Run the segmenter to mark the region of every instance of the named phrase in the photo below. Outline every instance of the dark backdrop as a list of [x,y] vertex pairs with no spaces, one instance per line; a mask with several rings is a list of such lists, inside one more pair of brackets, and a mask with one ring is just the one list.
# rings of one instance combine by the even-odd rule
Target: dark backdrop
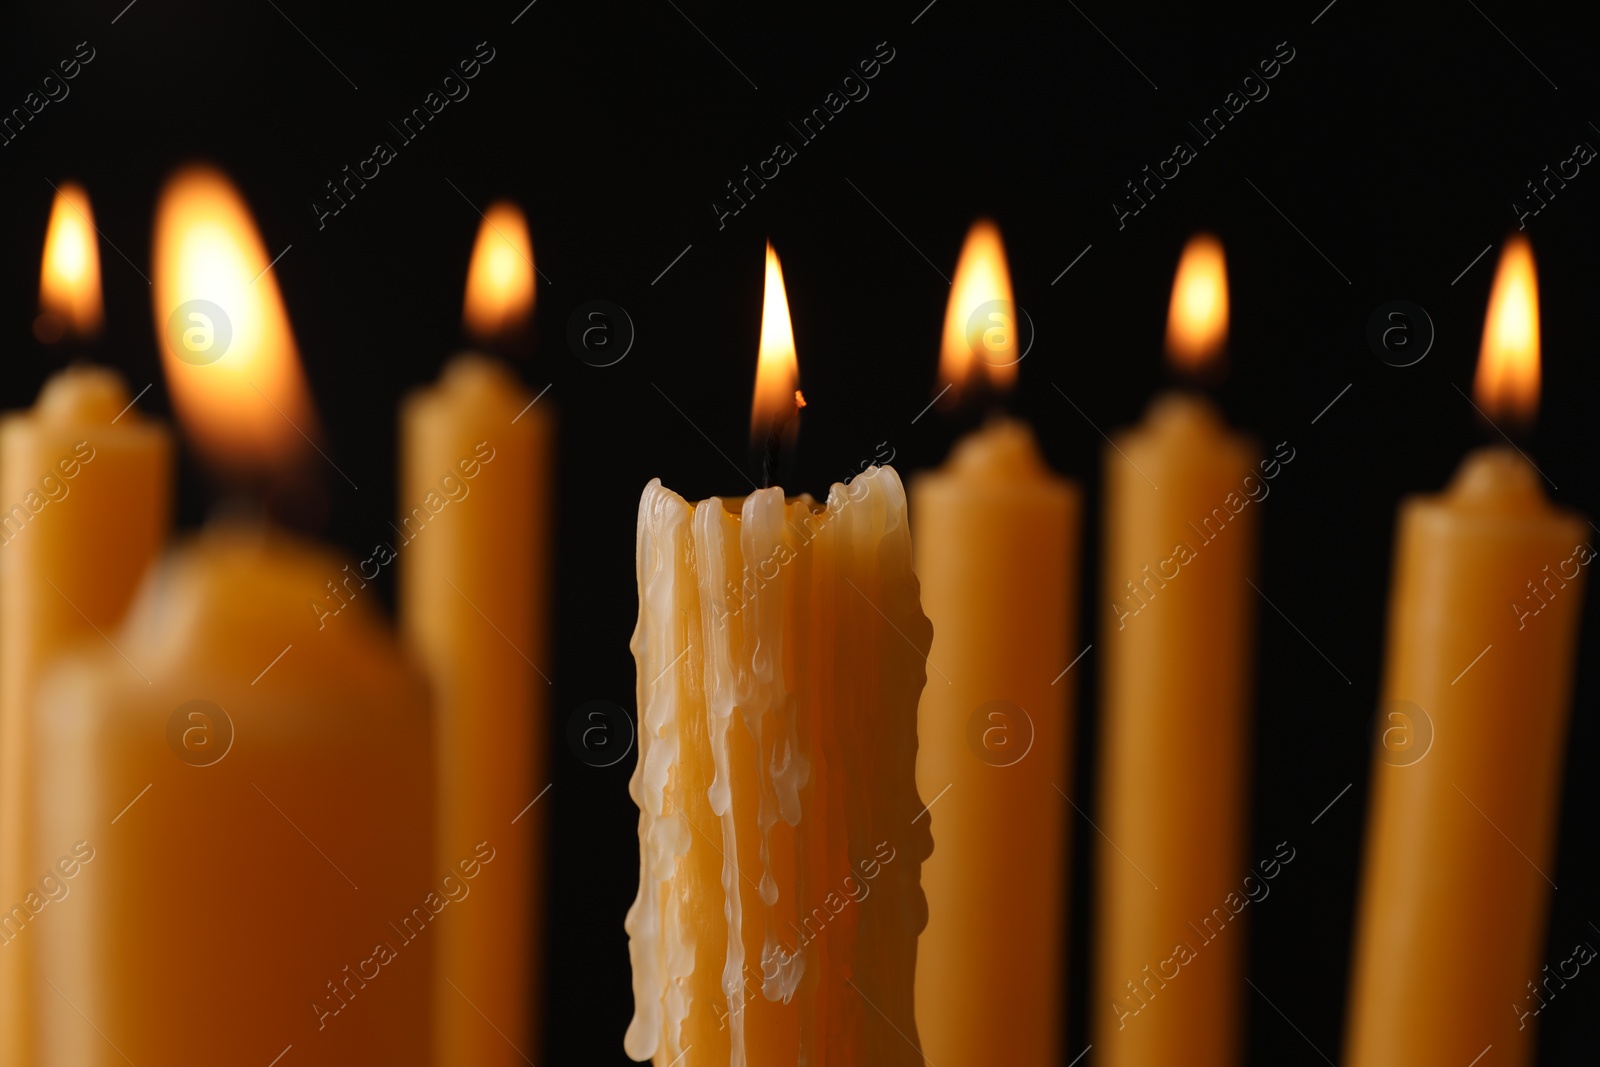
[[[999,4],[970,0],[710,6],[703,0],[396,5],[100,0],[12,6],[0,16],[0,105],[10,110],[83,40],[96,58],[0,155],[6,237],[0,244],[0,402],[22,406],[66,356],[30,336],[50,182],[85,181],[98,215],[109,327],[96,355],[127,373],[145,409],[168,418],[146,282],[153,201],[171,167],[195,157],[217,162],[243,187],[277,266],[334,459],[361,489],[326,468],[327,537],[354,553],[393,515],[396,398],[432,377],[459,340],[460,293],[480,207],[505,194],[527,206],[541,271],[536,350],[521,370],[561,416],[558,549],[550,815],[555,821],[545,1062],[617,1062],[631,1006],[623,915],[636,887],[635,811],[624,790],[633,759],[603,770],[580,763],[561,738],[567,716],[590,698],[632,706],[633,529],[638,491],[654,475],[693,499],[745,484],[706,440],[743,462],[759,318],[762,243],[770,234],[783,257],[807,399],[793,488],[820,493],[889,440],[903,472],[941,460],[957,428],[935,413],[911,423],[930,398],[948,276],[971,218],[992,212],[1005,232],[1018,297],[1039,330],[1012,404],[1036,423],[1051,461],[1098,497],[1103,430],[1130,423],[1165,378],[1158,354],[1172,271],[1184,238],[1206,226],[1226,240],[1233,288],[1232,371],[1218,396],[1235,422],[1299,452],[1267,504],[1262,588],[1325,654],[1262,608],[1252,856],[1291,836],[1303,858],[1252,916],[1250,976],[1280,1010],[1249,1000],[1251,1063],[1337,1059],[1395,505],[1405,492],[1437,488],[1483,431],[1466,399],[1495,255],[1475,256],[1516,228],[1512,199],[1581,140],[1600,146],[1591,37],[1573,11],[1490,0],[1409,7],[1361,0],[1307,0],[1258,14],[1229,5]],[[1595,463],[1599,179],[1586,167],[1528,224],[1541,268],[1546,400],[1529,448],[1568,505],[1600,511]],[[1595,855],[1597,628],[1590,622],[1576,699],[1547,960],[1562,959],[1600,913]],[[483,40],[495,51],[465,99],[453,104],[322,229],[312,201]],[[1123,182],[1155,163],[1282,41],[1295,57],[1212,145],[1122,227],[1111,206]],[[895,54],[860,99],[720,229],[711,203],[747,163],[753,167],[881,41]],[[1404,370],[1379,361],[1363,338],[1373,308],[1399,297],[1425,307],[1438,333],[1429,357]],[[564,339],[574,308],[597,297],[626,307],[638,333],[627,359],[604,370],[578,361]],[[1592,1057],[1600,979],[1577,980],[1542,1016],[1543,1064]],[[1082,1049],[1089,828],[1076,824],[1071,1051]],[[1077,796],[1091,813],[1096,655],[1082,665]],[[179,520],[193,527],[209,509],[205,481],[185,467]],[[1312,828],[1307,822],[1350,782],[1355,787]]]

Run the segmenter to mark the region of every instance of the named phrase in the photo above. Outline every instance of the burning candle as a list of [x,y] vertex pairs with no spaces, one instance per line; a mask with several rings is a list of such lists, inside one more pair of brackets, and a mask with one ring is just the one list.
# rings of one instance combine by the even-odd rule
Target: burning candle
[[48,221],[40,280],[40,312],[34,323],[34,334],[42,343],[53,344],[68,336],[78,343],[98,334],[101,328],[103,304],[98,254],[92,208],[86,191],[77,183],[67,182],[57,189]]
[[[638,671],[639,753],[629,790],[640,809],[640,886],[626,918],[636,1010],[624,1041],[629,1057],[679,1067],[753,1064],[920,1065],[912,995],[918,935],[927,915],[917,876],[931,846],[914,778],[917,706],[931,629],[918,604],[903,490],[894,469],[870,467],[847,485],[833,484],[825,505],[765,487],[738,501],[714,498],[692,505],[653,480],[640,501],[637,553],[640,612],[632,643]],[[798,404],[794,348],[778,260],[769,247],[754,433],[757,441],[782,440]]]
[[[41,672],[63,649],[114,628],[127,608],[139,580],[164,538],[170,506],[170,436],[132,407],[127,388],[115,373],[99,367],[74,366],[51,377],[32,410],[7,414],[0,424],[0,616],[12,622],[0,627],[0,1063],[36,1063],[36,1026],[42,983],[36,961],[40,939],[32,923],[48,919],[49,896],[38,884],[70,843],[37,838],[38,801],[34,792],[35,744],[34,691]],[[41,312],[35,330],[41,336],[81,343],[100,329],[100,279],[88,198],[80,187],[65,183],[54,199],[41,274]]]
[[[511,1066],[538,1052],[535,971],[543,896],[544,808],[531,805],[545,786],[548,683],[537,664],[545,659],[547,576],[554,426],[546,405],[536,406],[504,363],[469,354],[452,359],[437,385],[409,396],[401,413],[401,508],[394,550],[401,558],[401,618],[409,645],[425,668],[435,697],[435,765],[439,783],[435,866],[450,871],[484,839],[497,851],[492,868],[473,884],[472,900],[440,917],[434,990],[435,1062]],[[533,309],[535,276],[527,225],[519,209],[503,202],[488,209],[472,256],[465,301],[467,332],[488,342],[506,342],[525,330]]]
[[[1560,782],[1586,563],[1594,556],[1584,517],[1550,503],[1529,460],[1512,448],[1496,447],[1469,453],[1444,493],[1406,500],[1399,513],[1380,724],[1385,744],[1376,750],[1352,983],[1346,1061],[1356,1067],[1473,1061],[1492,1044],[1494,1064],[1523,1067],[1533,1061],[1535,1017],[1557,978],[1540,964],[1553,863]],[[1492,419],[1531,420],[1540,393],[1538,311],[1533,255],[1525,239],[1513,238],[1503,251],[1489,306],[1475,385],[1478,406]]]
[[[269,1062],[292,1046],[294,1062],[425,1064],[429,1058],[432,920],[457,898],[455,870],[441,878],[432,855],[432,773],[424,686],[362,597],[322,627],[315,603],[361,579],[333,554],[256,524],[216,523],[170,553],[148,577],[123,624],[59,665],[38,693],[39,851],[69,882],[71,898],[39,915],[41,1061],[50,1064]],[[264,474],[273,454],[313,428],[288,319],[247,208],[221,174],[197,168],[175,176],[162,198],[155,231],[154,305],[169,386],[193,437],[237,477]],[[121,533],[122,522],[104,524],[96,545],[111,545]]]
[[[1069,810],[1058,790],[1069,791],[1075,690],[1061,669],[1075,652],[1081,495],[1077,486],[1050,472],[1027,425],[1002,418],[960,441],[945,468],[914,478],[911,495],[923,605],[933,625],[932,674],[920,700],[917,775],[920,794],[941,802],[927,813],[935,846],[922,875],[930,915],[919,945],[915,1003],[923,1047],[932,1061],[1044,1067],[1063,1061]],[[971,229],[958,264],[945,320],[940,376],[946,389],[969,393],[1009,387],[1018,372],[1018,326],[1000,232],[982,220]]]
[[[1227,428],[1214,406],[1194,394],[1170,393],[1156,399],[1140,427],[1119,434],[1105,456],[1106,502],[1103,582],[1110,613],[1102,625],[1104,665],[1095,948],[1090,1006],[1092,1040],[1105,1067],[1182,1063],[1189,1067],[1224,1067],[1239,1057],[1245,931],[1229,927],[1243,905],[1237,889],[1247,874],[1245,844],[1252,638],[1256,594],[1248,583],[1256,567],[1259,486],[1278,469],[1258,460],[1255,445]],[[1212,237],[1192,239],[1179,262],[1168,323],[1167,349],[1174,366],[1193,375],[1208,374],[1222,355],[1227,329],[1227,286],[1221,245]]]

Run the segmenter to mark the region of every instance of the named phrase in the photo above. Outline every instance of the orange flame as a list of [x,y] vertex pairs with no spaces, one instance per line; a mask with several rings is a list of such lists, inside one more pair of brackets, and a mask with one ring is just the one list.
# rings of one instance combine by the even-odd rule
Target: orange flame
[[942,336],[939,377],[943,384],[961,389],[977,374],[984,376],[993,387],[1010,388],[1014,383],[1021,354],[1018,347],[1018,324],[1004,247],[998,227],[989,219],[979,219],[971,228],[964,243],[951,287]]
[[798,387],[798,364],[788,303],[780,262],[769,240],[766,249],[764,293],[757,371],[752,408],[751,431],[752,442],[759,447],[773,432],[782,437],[792,436],[797,422],[796,413],[805,403]]
[[504,341],[521,331],[527,324],[533,312],[536,282],[531,241],[525,216],[519,207],[509,201],[499,201],[491,205],[480,226],[469,265],[463,316],[468,333],[482,342]]
[[1182,253],[1174,281],[1168,317],[1166,347],[1170,360],[1179,369],[1195,375],[1215,368],[1226,344],[1229,321],[1229,301],[1224,252],[1221,242],[1211,234],[1198,234],[1190,239]]
[[254,468],[285,457],[314,431],[314,417],[294,339],[268,255],[246,203],[224,175],[204,166],[182,170],[168,181],[158,205],[154,235],[154,313],[166,376],[179,419],[213,462],[224,468]]
[[40,315],[35,324],[35,334],[42,341],[52,343],[68,332],[81,339],[98,334],[102,319],[102,299],[99,258],[92,212],[86,190],[74,183],[65,183],[57,189],[49,219],[40,276]]
[[1540,334],[1536,271],[1531,246],[1525,237],[1513,236],[1504,247],[1489,300],[1474,387],[1477,403],[1491,419],[1507,417],[1519,422],[1531,422],[1537,412],[1540,396]]

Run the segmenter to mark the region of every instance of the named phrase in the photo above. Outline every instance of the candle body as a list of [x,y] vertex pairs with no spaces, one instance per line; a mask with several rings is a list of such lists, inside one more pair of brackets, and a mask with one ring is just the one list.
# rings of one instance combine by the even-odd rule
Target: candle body
[[1544,497],[1536,471],[1511,450],[1487,449],[1469,456],[1446,493],[1406,501],[1399,519],[1379,731],[1405,731],[1390,740],[1419,749],[1379,745],[1375,757],[1352,986],[1346,1061],[1354,1067],[1470,1061],[1492,1043],[1495,1063],[1518,1067],[1532,1063],[1535,1012],[1548,992],[1540,959],[1553,865],[1556,818],[1578,622],[1584,589],[1583,567],[1593,555],[1583,518],[1552,506]]
[[935,848],[922,874],[930,918],[918,946],[917,1017],[924,1050],[933,1062],[1002,1062],[1020,1067],[1057,1067],[1064,1045],[1068,847],[1071,811],[1061,792],[1071,793],[1074,675],[1061,675],[1075,654],[1081,497],[1077,487],[1049,473],[1026,426],[1001,421],[963,440],[943,470],[918,476],[911,485],[916,557],[924,607],[934,627],[929,678],[919,708],[918,790],[926,799],[941,798],[928,812]]
[[629,791],[640,808],[641,888],[626,920],[636,1012],[624,1042],[629,1056],[662,1066],[920,1065],[913,1009],[916,939],[927,917],[917,875],[931,846],[914,779],[917,697],[923,684],[930,627],[919,606],[902,487],[892,469],[869,468],[848,486],[834,485],[825,510],[768,488],[734,504],[714,499],[692,506],[653,481],[641,500],[638,540],[640,614],[632,645],[638,668],[639,754]]
[[1251,499],[1257,475],[1255,447],[1228,431],[1212,407],[1195,397],[1158,397],[1141,427],[1119,435],[1105,457],[1106,492],[1103,638],[1104,664],[1095,958],[1089,1009],[1092,1040],[1105,1067],[1182,1063],[1190,1067],[1232,1067],[1239,1055],[1245,936],[1235,916],[1244,908],[1241,883],[1250,872],[1245,855],[1250,671],[1256,594],[1248,582],[1254,575],[1260,505]]
[[[112,631],[122,616],[145,569],[158,551],[168,523],[171,443],[166,431],[126,407],[131,399],[119,377],[104,369],[80,367],[60,372],[47,383],[34,410],[8,415],[0,425],[0,501],[4,501],[0,553],[0,907],[19,903],[57,856],[40,854],[36,834],[32,700],[39,675],[53,657],[77,640],[99,640],[95,630]],[[36,1062],[35,1031],[39,992],[52,996],[39,977],[36,961],[38,941],[15,916],[0,931],[0,1065],[29,1067]]]
[[[427,1064],[430,1033],[428,995],[433,919],[447,908],[471,908],[465,873],[446,877],[433,865],[428,717],[421,678],[405,667],[389,634],[359,599],[322,629],[309,605],[342,561],[258,529],[222,527],[173,552],[151,573],[121,628],[60,662],[38,691],[40,854],[51,857],[39,885],[53,900],[33,922],[41,941],[41,1063],[50,1067],[108,1067],[130,1061],[188,1067],[271,1059],[291,1044],[298,1063]],[[492,877],[492,829],[475,871],[478,881]]]
[[401,515],[394,546],[401,560],[403,629],[434,690],[438,796],[437,865],[447,870],[487,835],[499,843],[493,870],[474,889],[473,903],[441,917],[434,995],[437,1061],[510,1065],[538,1055],[536,972],[543,904],[544,805],[528,807],[547,785],[547,682],[535,667],[546,659],[547,535],[553,426],[546,409],[535,407],[505,367],[479,357],[463,357],[449,364],[438,386],[408,398],[402,414]]

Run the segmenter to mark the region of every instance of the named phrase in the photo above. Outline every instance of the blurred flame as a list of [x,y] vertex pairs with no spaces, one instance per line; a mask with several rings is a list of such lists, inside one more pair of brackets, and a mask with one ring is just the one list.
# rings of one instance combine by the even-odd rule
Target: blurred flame
[[102,320],[102,298],[99,259],[92,211],[86,191],[80,185],[68,182],[57,188],[50,215],[40,274],[40,318],[34,331],[45,342],[57,340],[66,332],[82,339],[98,333]]
[[1522,236],[1513,236],[1503,249],[1489,301],[1474,386],[1477,403],[1491,419],[1506,417],[1522,422],[1531,422],[1537,412],[1540,396],[1540,333],[1535,265],[1530,243]]
[[998,227],[988,219],[978,219],[969,230],[956,269],[947,306],[941,348],[939,377],[944,386],[964,387],[974,373],[983,375],[992,386],[1003,389],[1013,386],[1017,373],[1019,330],[1004,247]]
[[[178,417],[212,462],[225,468],[262,467],[282,460],[314,432],[314,414],[301,370],[297,348],[268,256],[246,203],[224,175],[207,167],[189,167],[168,181],[158,204],[153,242],[155,319],[163,355],[163,365]],[[189,304],[206,300],[210,307]]]
[[536,282],[531,242],[526,219],[520,208],[510,201],[498,201],[490,206],[479,229],[469,265],[463,316],[466,329],[475,339],[486,342],[504,341],[527,325],[533,311]]
[[765,278],[761,330],[751,424],[751,441],[759,448],[773,432],[789,437],[797,421],[795,414],[805,403],[798,387],[798,364],[787,297],[779,260],[769,240],[766,247]]
[[1209,234],[1196,234],[1187,244],[1180,259],[1172,290],[1167,329],[1166,349],[1172,362],[1179,369],[1192,373],[1202,372],[1215,365],[1226,344],[1229,321],[1229,301],[1224,253],[1221,241]]

